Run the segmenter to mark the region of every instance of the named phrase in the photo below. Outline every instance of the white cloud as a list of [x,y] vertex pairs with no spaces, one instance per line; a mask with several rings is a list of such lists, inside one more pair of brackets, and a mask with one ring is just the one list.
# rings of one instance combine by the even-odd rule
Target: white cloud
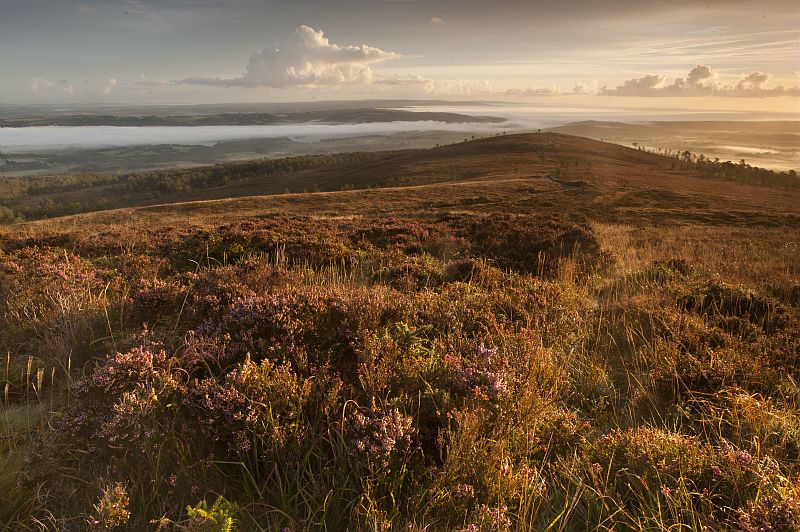
[[62,93],[72,95],[75,91],[75,86],[66,80],[53,81],[42,78],[32,78],[30,84],[30,89],[34,92],[40,92],[59,91]]
[[754,97],[777,96],[800,96],[800,87],[784,87],[779,84],[767,86],[771,79],[771,75],[760,72],[753,72],[740,79],[735,86],[730,91],[731,95],[738,96],[750,96]]
[[370,65],[401,57],[400,55],[363,44],[342,46],[330,42],[323,32],[304,25],[298,28],[283,47],[274,49],[264,49],[252,56],[246,69],[241,77],[228,79],[220,78],[191,78],[180,81],[183,83],[235,87],[305,87],[372,83],[374,78]]
[[733,84],[720,81],[714,71],[706,65],[697,65],[687,74],[686,78],[679,77],[669,84],[665,75],[648,75],[638,78],[627,80],[615,88],[611,89],[604,87],[600,90],[600,94],[623,96],[727,96],[752,97],[783,96],[800,95],[799,87],[786,88],[778,84],[769,87],[770,76],[761,72],[754,72],[746,75],[737,82]]
[[437,16],[435,16],[430,19],[430,23],[434,25],[438,25],[446,23],[445,22],[445,20]]
[[42,92],[51,88],[54,84],[54,82],[46,79],[40,78],[33,78],[30,83],[30,87],[33,92]]
[[75,86],[67,81],[65,80],[61,80],[56,83],[58,87],[63,93],[72,95],[75,91]]
[[118,80],[117,80],[113,78],[109,78],[107,81],[105,86],[103,90],[103,94],[107,96],[111,94],[112,90],[118,85]]

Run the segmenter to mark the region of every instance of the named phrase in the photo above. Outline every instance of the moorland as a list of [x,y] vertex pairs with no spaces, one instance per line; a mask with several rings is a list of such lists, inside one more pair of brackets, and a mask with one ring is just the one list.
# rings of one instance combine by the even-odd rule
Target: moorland
[[499,136],[434,148],[260,161],[121,176],[86,174],[51,180],[3,178],[1,198],[8,224],[0,227],[0,351],[5,353],[0,414],[0,526],[20,530],[146,529],[159,530],[637,530],[690,529],[795,530],[800,524],[800,186],[796,174],[710,160],[685,152],[672,156],[556,133]]

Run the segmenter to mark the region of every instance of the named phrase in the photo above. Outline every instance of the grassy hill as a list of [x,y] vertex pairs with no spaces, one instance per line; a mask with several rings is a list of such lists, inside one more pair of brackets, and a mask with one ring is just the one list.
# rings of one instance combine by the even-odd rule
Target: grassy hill
[[[800,179],[793,175],[726,163],[718,164],[667,157],[583,138],[553,133],[502,136],[440,147],[436,149],[307,156],[273,160],[269,159],[204,167],[117,175],[107,174],[70,174],[54,176],[3,178],[0,182],[0,204],[28,219],[113,208],[237,197],[337,191],[370,188],[389,188],[470,182],[471,190],[490,189],[500,182],[551,191],[543,197],[553,201],[568,190],[570,208],[620,211],[624,208],[651,205],[656,208],[683,203],[680,210],[690,215],[697,206],[705,216],[708,209],[720,209],[750,216],[748,209],[769,206],[761,210],[771,211],[775,203],[790,206],[793,202],[783,190],[800,188]],[[708,179],[767,186],[749,187],[727,182],[724,186],[708,183]]]
[[[581,138],[549,133],[498,137],[432,149],[232,165],[168,176],[183,188],[155,194],[116,175],[61,182],[59,191],[10,181],[3,202],[20,212],[31,198],[80,202],[87,209],[101,196],[126,207],[0,226],[0,347],[6,354],[0,414],[0,527],[15,529],[146,529],[223,530],[232,522],[242,530],[474,530],[697,529],[792,530],[800,526],[800,386],[800,191],[786,174],[701,164]],[[132,181],[157,185],[164,174],[151,174]]]

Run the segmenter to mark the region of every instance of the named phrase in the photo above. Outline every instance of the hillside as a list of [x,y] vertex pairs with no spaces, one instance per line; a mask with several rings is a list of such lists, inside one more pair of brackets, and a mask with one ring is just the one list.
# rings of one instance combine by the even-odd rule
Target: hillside
[[[568,135],[547,133],[494,137],[431,149],[265,161],[140,176],[73,176],[54,183],[7,181],[2,201],[19,212],[47,198],[94,209],[99,198],[110,198],[103,210],[0,226],[0,350],[7,353],[0,389],[0,528],[19,530],[148,529],[165,530],[327,530],[633,530],[692,529],[793,530],[800,526],[800,193],[790,177],[742,166],[707,165]],[[168,183],[159,194],[145,188]]]
[[[318,191],[324,192],[369,188],[389,188],[470,182],[469,195],[493,190],[498,182],[506,183],[492,194],[506,201],[520,200],[513,187],[539,191],[535,200],[544,202],[545,208],[566,194],[569,212],[611,214],[622,220],[625,209],[654,209],[662,211],[680,204],[669,216],[691,217],[697,208],[702,216],[758,217],[773,211],[776,205],[789,209],[775,214],[793,214],[793,192],[785,192],[787,185],[796,190],[800,184],[796,176],[736,165],[701,166],[694,163],[588,139],[552,133],[502,136],[450,145],[434,149],[299,157],[277,160],[261,160],[199,168],[119,175],[70,175],[50,177],[5,178],[0,184],[0,204],[29,218],[129,206]],[[773,187],[749,187],[748,183],[762,183]],[[716,181],[737,181],[719,185]],[[530,208],[523,205],[513,207],[524,210]],[[289,200],[276,198],[277,204]]]

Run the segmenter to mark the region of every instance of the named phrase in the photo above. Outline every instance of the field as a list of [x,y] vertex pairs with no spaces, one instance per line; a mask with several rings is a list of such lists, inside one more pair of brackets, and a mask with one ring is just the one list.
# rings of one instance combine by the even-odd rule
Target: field
[[[660,155],[568,135],[546,133],[495,137],[427,150],[406,150],[303,163],[303,168],[200,183],[148,196],[111,179],[42,194],[88,205],[102,194],[125,194],[126,207],[0,226],[0,352],[5,352],[0,413],[0,526],[15,530],[149,529],[154,530],[642,530],[682,529],[797,530],[800,526],[800,193],[795,176]],[[30,196],[15,183],[3,199],[22,212]]]

